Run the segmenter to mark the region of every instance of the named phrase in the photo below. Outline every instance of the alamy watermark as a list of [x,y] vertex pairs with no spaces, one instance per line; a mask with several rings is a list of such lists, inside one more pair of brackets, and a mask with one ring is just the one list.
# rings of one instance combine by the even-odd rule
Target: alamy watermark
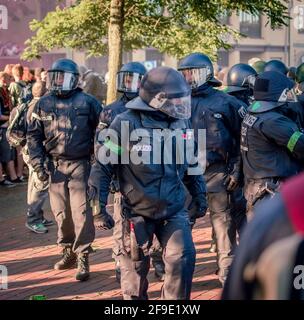
[[0,5],[0,30],[7,30],[8,28],[8,11],[6,6],[2,5]]
[[100,144],[97,154],[98,161],[102,164],[132,164],[137,165],[141,164],[148,165],[168,164],[179,165],[186,165],[188,169],[188,175],[200,175],[204,173],[206,166],[206,129],[198,129],[195,138],[193,129],[154,129],[150,130],[144,129],[140,129],[130,130],[130,125],[128,121],[122,121],[118,130],[106,129],[100,131],[98,137]]
[[298,290],[304,290],[304,265],[298,265],[296,266],[295,267],[293,273],[297,275],[298,276],[295,276],[293,284],[295,289]]
[[6,266],[2,265],[0,265],[0,290],[4,290],[8,289],[8,270]]

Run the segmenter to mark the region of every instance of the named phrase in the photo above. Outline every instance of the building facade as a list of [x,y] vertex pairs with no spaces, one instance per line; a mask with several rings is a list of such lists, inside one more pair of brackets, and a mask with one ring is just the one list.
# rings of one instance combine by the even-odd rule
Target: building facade
[[[219,50],[218,55],[219,56],[218,65],[222,67],[229,67],[239,62],[247,63],[249,59],[256,57],[266,61],[272,59],[279,59],[291,66],[296,66],[304,61],[304,4],[300,1],[289,1],[289,9],[292,19],[288,26],[273,30],[266,24],[267,20],[265,16],[254,16],[242,13],[223,18],[223,23],[228,24],[248,36],[236,42],[230,40],[232,47],[229,51]],[[25,46],[24,42],[33,35],[28,26],[29,22],[33,19],[41,19],[50,11],[54,10],[58,2],[54,0],[3,0],[1,1],[7,10],[7,22],[5,19],[5,13],[0,6],[0,71],[7,63],[16,63],[20,61],[20,54]],[[65,49],[64,48],[43,54],[41,60],[36,60],[32,62],[21,62],[25,65],[32,67],[41,66],[49,68],[53,61],[61,57],[66,57],[71,58],[80,64],[86,64],[87,66],[104,75],[107,71],[107,57],[95,58],[86,59],[86,53],[81,51]],[[162,54],[153,48],[148,48],[143,50],[136,50],[123,54],[123,62],[132,61],[137,61],[144,62],[148,69],[156,66],[165,65],[177,67],[177,60],[165,54]],[[71,5],[75,0],[68,0],[60,2],[60,6]]]

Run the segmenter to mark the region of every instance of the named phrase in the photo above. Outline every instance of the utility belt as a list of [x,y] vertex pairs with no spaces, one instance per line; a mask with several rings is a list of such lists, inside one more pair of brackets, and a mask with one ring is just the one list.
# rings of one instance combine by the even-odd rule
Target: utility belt
[[248,179],[246,182],[246,192],[247,206],[247,210],[251,210],[258,201],[260,201],[266,197],[268,197],[272,198],[279,190],[280,185],[283,179],[284,178],[276,177],[271,177],[273,178],[255,179]]
[[90,156],[81,157],[76,159],[73,159],[62,157],[50,155],[48,155],[48,159],[52,162],[55,163],[66,161],[72,162],[83,161],[90,161]]

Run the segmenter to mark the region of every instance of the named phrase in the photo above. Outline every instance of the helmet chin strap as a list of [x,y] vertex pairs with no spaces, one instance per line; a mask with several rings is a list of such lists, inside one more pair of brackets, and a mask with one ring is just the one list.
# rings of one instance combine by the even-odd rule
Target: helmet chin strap
[[75,89],[74,89],[67,91],[54,91],[54,94],[59,97],[62,98],[68,98],[72,96],[77,89],[76,87]]
[[138,95],[138,93],[136,93],[124,92],[125,97],[129,100],[131,100],[137,97]]

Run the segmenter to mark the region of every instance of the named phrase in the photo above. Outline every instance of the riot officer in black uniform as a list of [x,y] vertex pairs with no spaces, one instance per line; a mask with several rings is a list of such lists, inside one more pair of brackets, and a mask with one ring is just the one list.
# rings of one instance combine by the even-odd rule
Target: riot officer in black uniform
[[180,63],[178,68],[183,74],[187,81],[192,86],[192,98],[191,103],[192,107],[191,118],[192,124],[196,135],[199,129],[206,129],[207,165],[206,171],[204,176],[207,184],[208,201],[212,225],[214,229],[217,244],[217,248],[219,272],[219,280],[223,285],[233,258],[233,247],[235,243],[235,230],[232,221],[232,214],[237,225],[240,229],[245,220],[245,216],[241,210],[240,213],[232,212],[231,198],[233,191],[237,189],[241,175],[241,159],[239,147],[241,120],[246,111],[244,106],[238,99],[213,88],[222,84],[214,78],[212,62],[206,55],[199,53],[193,53],[183,59]]
[[[118,180],[120,191],[123,196],[123,205],[122,238],[123,251],[120,257],[121,269],[121,286],[124,299],[147,299],[148,282],[146,278],[149,270],[149,250],[152,244],[153,236],[157,237],[164,250],[163,258],[166,272],[162,293],[162,299],[189,299],[195,262],[195,252],[188,215],[184,207],[185,201],[185,184],[189,190],[199,216],[204,214],[206,210],[205,187],[203,177],[199,174],[202,170],[195,168],[196,164],[185,157],[189,153],[187,141],[195,145],[194,136],[188,119],[191,113],[190,94],[190,89],[182,76],[173,69],[165,67],[153,69],[145,75],[140,85],[139,96],[126,104],[128,111],[117,116],[108,129],[102,131],[102,135],[96,157],[101,164],[102,174],[101,181],[110,180],[114,173]],[[102,182],[100,194],[106,184]],[[190,168],[196,171],[190,172]]]
[[254,95],[255,101],[248,109],[248,113],[245,117],[242,124],[241,139],[241,150],[243,161],[243,167],[245,178],[245,195],[247,200],[248,208],[250,208],[260,199],[276,190],[280,182],[285,179],[298,173],[304,160],[304,136],[297,124],[285,113],[288,108],[287,103],[295,99],[292,91],[293,83],[284,74],[274,71],[261,73],[257,78],[254,87]]
[[285,75],[287,75],[287,74],[289,70],[288,68],[282,61],[273,59],[273,60],[268,61],[265,65],[264,70],[264,72],[271,71],[275,71],[281,73]]
[[[77,64],[68,59],[58,59],[48,72],[50,93],[41,98],[34,107],[27,133],[27,142],[31,164],[39,179],[44,182],[50,179],[49,191],[52,211],[55,216],[58,226],[58,244],[63,247],[63,257],[54,267],[58,270],[73,268],[77,260],[78,270],[76,276],[77,280],[83,281],[89,279],[89,266],[88,255],[92,250],[91,245],[95,236],[92,212],[87,198],[87,184],[90,171],[90,159],[93,148],[95,130],[98,124],[99,115],[102,109],[101,105],[94,97],[84,93],[78,87],[79,73]],[[46,159],[49,159],[49,168],[45,167]]]
[[240,63],[231,67],[227,75],[227,85],[223,91],[235,97],[243,102],[248,106],[250,104],[253,93],[253,87],[254,83],[257,73],[252,67],[246,64]]
[[295,93],[297,94],[297,98],[299,105],[297,110],[298,116],[298,121],[302,129],[304,129],[304,62],[297,67],[296,72],[295,79],[296,83],[295,88]]
[[266,62],[262,60],[258,60],[260,61],[256,61],[252,66],[253,68],[257,73],[258,74],[259,74],[263,72],[264,72],[264,67],[265,69]]
[[[99,187],[100,183],[107,183],[107,180],[103,181],[100,180],[101,171],[99,162],[95,161],[92,167],[89,180],[90,192],[90,196],[94,203],[97,203],[93,207],[102,212],[106,211],[106,205],[108,197],[109,189],[114,193],[114,222],[109,215],[105,215],[105,221],[102,219],[103,215],[99,215],[98,221],[95,221],[95,225],[99,228],[110,229],[114,226],[113,235],[114,240],[113,253],[113,257],[115,260],[115,273],[117,281],[120,282],[120,271],[119,256],[121,255],[122,247],[122,236],[121,223],[122,198],[116,178],[114,176],[110,186],[104,185],[102,189],[107,191],[100,195],[99,192]],[[120,98],[104,108],[100,115],[99,123],[99,127],[96,133],[96,138],[95,140],[98,146],[98,139],[99,131],[109,127],[117,115],[126,111],[125,104],[138,96],[139,88],[142,78],[147,72],[146,68],[139,62],[130,62],[123,65],[117,75],[117,91],[123,94]],[[155,237],[151,251],[152,263],[154,267],[156,277],[163,282],[165,272],[164,268],[164,264],[162,260],[162,250],[160,245]]]

